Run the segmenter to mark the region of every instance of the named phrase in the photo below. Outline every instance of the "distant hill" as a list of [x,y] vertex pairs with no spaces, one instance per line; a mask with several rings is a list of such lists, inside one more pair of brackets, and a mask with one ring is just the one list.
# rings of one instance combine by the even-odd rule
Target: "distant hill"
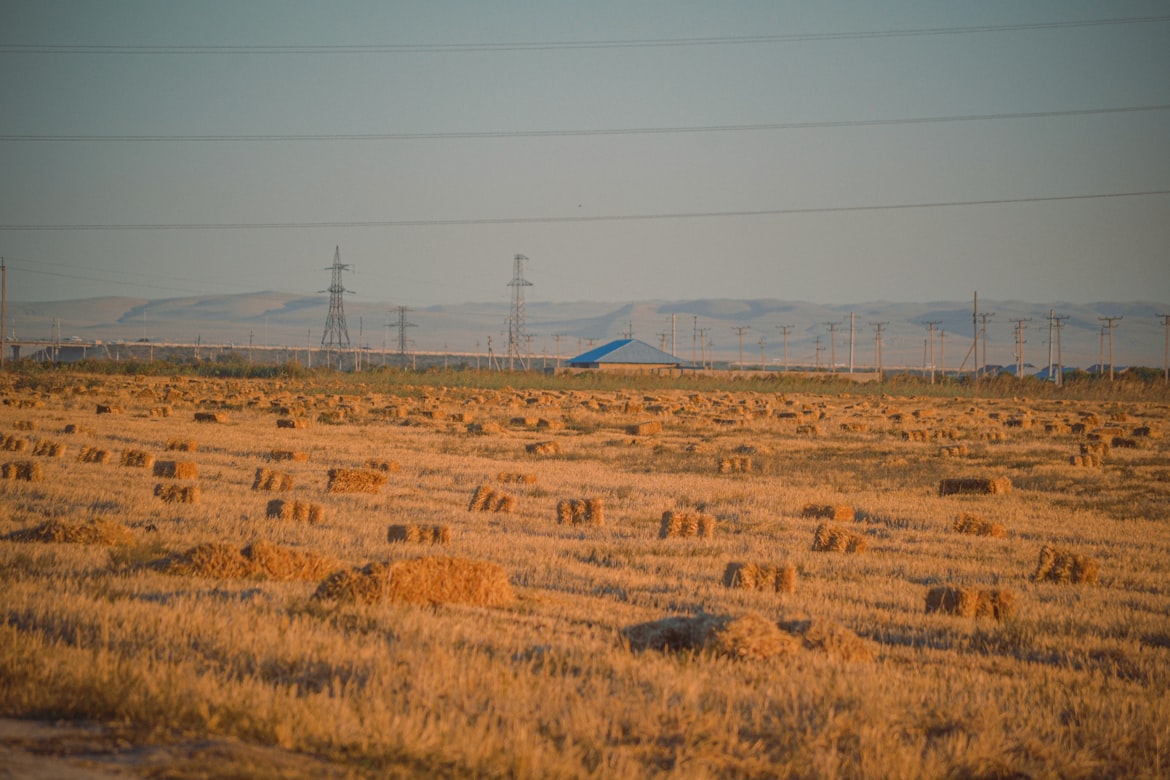
[[[629,333],[688,360],[706,355],[720,361],[739,361],[739,327],[743,325],[743,362],[758,366],[762,355],[771,366],[782,363],[786,328],[789,364],[829,366],[834,353],[838,367],[848,367],[852,313],[854,365],[869,367],[874,364],[876,323],[882,323],[883,366],[921,366],[929,359],[928,322],[935,322],[935,364],[954,370],[965,358],[969,369],[973,330],[971,300],[914,303],[877,301],[838,305],[761,298],[749,300],[703,299],[684,301],[596,302],[526,302],[525,317],[532,355],[557,354],[565,358]],[[9,302],[7,326],[21,338],[49,339],[59,333],[63,340],[75,337],[89,341],[182,341],[208,344],[313,346],[320,344],[328,307],[328,296],[270,292],[161,299],[109,297],[53,302]],[[1014,365],[1014,321],[1024,320],[1024,354],[1027,364],[1048,366],[1049,309],[1064,318],[1060,338],[1064,365],[1085,367],[1099,362],[1103,343],[1101,316],[1122,317],[1114,331],[1114,365],[1162,366],[1165,331],[1158,313],[1170,311],[1169,304],[1149,302],[1049,303],[980,300],[980,310],[987,313],[987,364]],[[503,301],[412,308],[406,313],[408,350],[487,353],[489,339],[495,354],[505,353],[509,302]],[[360,342],[375,351],[398,351],[398,308],[390,303],[346,300],[345,311],[351,344]]]

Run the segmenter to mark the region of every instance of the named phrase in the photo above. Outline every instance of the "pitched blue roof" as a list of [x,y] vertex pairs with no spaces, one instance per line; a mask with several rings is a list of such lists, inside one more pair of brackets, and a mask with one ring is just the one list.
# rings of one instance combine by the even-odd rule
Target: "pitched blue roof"
[[675,365],[683,363],[680,359],[637,339],[617,339],[573,358],[569,361],[571,365],[601,363]]

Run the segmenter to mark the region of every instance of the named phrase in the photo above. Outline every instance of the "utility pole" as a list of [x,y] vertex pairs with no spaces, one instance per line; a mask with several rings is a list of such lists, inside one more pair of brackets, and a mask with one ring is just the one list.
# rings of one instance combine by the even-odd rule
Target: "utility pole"
[[1015,350],[1016,364],[1016,379],[1022,378],[1024,369],[1024,358],[1023,345],[1026,343],[1024,337],[1025,323],[1030,322],[1032,318],[1019,318],[1011,321],[1015,324],[1016,352]]
[[698,330],[697,321],[697,315],[693,315],[693,325],[692,348],[692,365],[694,365],[698,356],[697,349]]
[[765,339],[764,336],[761,336],[758,342],[760,349],[761,371],[766,371]]
[[841,323],[837,322],[827,322],[822,324],[829,328],[830,333],[831,349],[831,360],[830,373],[835,373],[836,369],[835,348],[835,329]]
[[398,333],[398,349],[401,365],[405,366],[405,362],[408,343],[407,332],[407,328],[412,327],[416,327],[416,325],[407,321],[407,314],[409,310],[406,306],[398,306],[398,321],[397,325]]
[[1098,320],[1106,323],[1108,328],[1109,348],[1109,376],[1111,383],[1114,378],[1114,358],[1113,345],[1114,347],[1113,332],[1116,322],[1122,320],[1123,316],[1110,316],[1106,317],[1098,317]]
[[820,335],[818,334],[815,339],[815,371],[819,373],[820,371],[820,357],[822,352],[821,339]]
[[666,345],[667,337],[671,334],[667,332],[657,332],[657,336],[659,337],[660,341],[660,350],[664,352],[666,351]]
[[[1059,388],[1063,383],[1062,378],[1063,372],[1062,357],[1060,353],[1060,340],[1063,323],[1069,316],[1056,315],[1054,309],[1050,309],[1049,318],[1049,366],[1048,373],[1049,379]],[[1054,349],[1055,351],[1055,363],[1054,360]]]
[[1099,348],[1099,352],[1098,377],[1104,374],[1104,353],[1105,331],[1105,325],[1100,325]]
[[980,362],[980,367],[977,376],[986,371],[987,363],[987,354],[986,356],[987,340],[986,334],[987,326],[987,320],[995,314],[994,312],[984,312],[979,315],[981,322],[980,338],[982,349],[982,356]]
[[677,313],[671,313],[671,346],[670,355],[676,355],[677,323]]
[[929,327],[929,369],[930,385],[935,384],[935,369],[934,346],[934,338],[935,326],[941,324],[941,321],[930,321],[923,323]]
[[[561,367],[560,358],[560,346],[561,338],[567,334],[557,333],[554,336],[556,347],[556,361],[555,366],[557,370]],[[478,352],[478,345],[477,350]]]
[[525,326],[524,303],[524,288],[533,285],[524,278],[524,262],[529,259],[521,254],[515,254],[514,259],[514,266],[513,279],[506,285],[512,288],[512,297],[511,312],[508,322],[508,351],[509,371],[514,369],[514,361],[519,360],[523,369],[527,369],[526,361],[520,351],[520,342],[524,335]]
[[978,317],[978,294],[975,290],[973,301],[973,339],[972,348],[973,370],[973,379],[977,380],[979,375],[978,354],[979,340]]
[[945,330],[940,329],[939,334],[939,345],[940,349],[939,364],[939,371],[941,375],[941,382],[945,384],[946,379],[945,362]]
[[883,327],[889,324],[888,322],[876,322],[870,323],[875,329],[875,368],[879,383],[882,379],[882,341],[881,336]]
[[1159,314],[1155,316],[1161,317],[1165,331],[1164,342],[1164,384],[1170,384],[1170,315],[1164,314]]
[[1063,387],[1063,363],[1061,341],[1062,331],[1064,326],[1063,319],[1069,319],[1067,315],[1063,317],[1057,317],[1057,387]]
[[348,291],[344,288],[342,276],[343,271],[352,269],[349,264],[342,264],[340,260],[339,247],[335,247],[335,255],[332,266],[325,268],[331,271],[331,283],[327,291],[330,295],[330,303],[321,342],[321,346],[332,352],[333,349],[344,350],[349,348],[350,343],[344,311],[343,296]]
[[854,354],[855,332],[855,317],[854,312],[850,311],[850,330],[849,353],[849,364],[848,373],[852,376],[854,367]]
[[706,338],[707,329],[699,329],[698,333],[700,341],[701,365],[705,370],[707,367]]
[[783,341],[783,359],[784,371],[787,373],[789,369],[788,352],[788,335],[793,326],[791,325],[774,326],[782,331]]
[[739,339],[739,367],[741,371],[743,368],[743,338],[744,332],[750,328],[750,326],[745,326],[741,325],[739,326],[732,326],[731,329],[737,331]]

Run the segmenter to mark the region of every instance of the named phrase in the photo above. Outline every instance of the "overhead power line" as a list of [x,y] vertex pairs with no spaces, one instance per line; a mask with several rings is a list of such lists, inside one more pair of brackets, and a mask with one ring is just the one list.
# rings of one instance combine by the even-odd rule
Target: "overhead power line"
[[1164,111],[1170,109],[1170,104],[1028,112],[1000,112],[996,113],[899,118],[798,122],[628,128],[442,132],[278,134],[109,135],[61,134],[14,134],[0,135],[0,142],[192,142],[371,141],[481,139],[625,135],[680,134],[840,128],[1026,119]]
[[1170,189],[1143,191],[970,200],[938,201],[911,203],[824,207],[602,215],[584,216],[546,216],[436,219],[227,223],[59,224],[0,224],[0,231],[140,231],[163,230],[257,230],[434,227],[519,224],[579,223],[694,219],[862,212],[1037,203],[1170,195]]
[[1170,15],[1083,20],[949,27],[891,29],[887,30],[736,36],[565,41],[533,41],[408,44],[282,45],[189,45],[69,44],[38,43],[30,44],[0,44],[0,54],[140,55],[206,55],[229,54],[293,55],[342,54],[398,54],[643,48],[743,45],[810,42],[818,41],[975,34],[1159,23],[1170,21]]

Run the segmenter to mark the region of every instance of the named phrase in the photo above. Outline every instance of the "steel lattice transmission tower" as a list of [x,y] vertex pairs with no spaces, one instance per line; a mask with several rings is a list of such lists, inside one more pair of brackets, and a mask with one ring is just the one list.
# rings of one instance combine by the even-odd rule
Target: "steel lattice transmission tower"
[[335,247],[335,255],[332,266],[326,268],[332,272],[331,283],[328,289],[330,296],[330,303],[321,342],[321,346],[331,350],[336,349],[343,350],[350,348],[350,343],[344,311],[343,296],[347,291],[343,286],[342,273],[346,270],[351,270],[351,266],[340,262],[339,247]]
[[524,288],[533,285],[524,278],[524,262],[529,259],[521,254],[515,254],[514,259],[513,279],[506,285],[512,288],[512,299],[510,316],[508,322],[508,352],[509,370],[514,369],[514,362],[518,361],[523,369],[528,369],[524,351],[522,351],[521,344],[525,339]]

